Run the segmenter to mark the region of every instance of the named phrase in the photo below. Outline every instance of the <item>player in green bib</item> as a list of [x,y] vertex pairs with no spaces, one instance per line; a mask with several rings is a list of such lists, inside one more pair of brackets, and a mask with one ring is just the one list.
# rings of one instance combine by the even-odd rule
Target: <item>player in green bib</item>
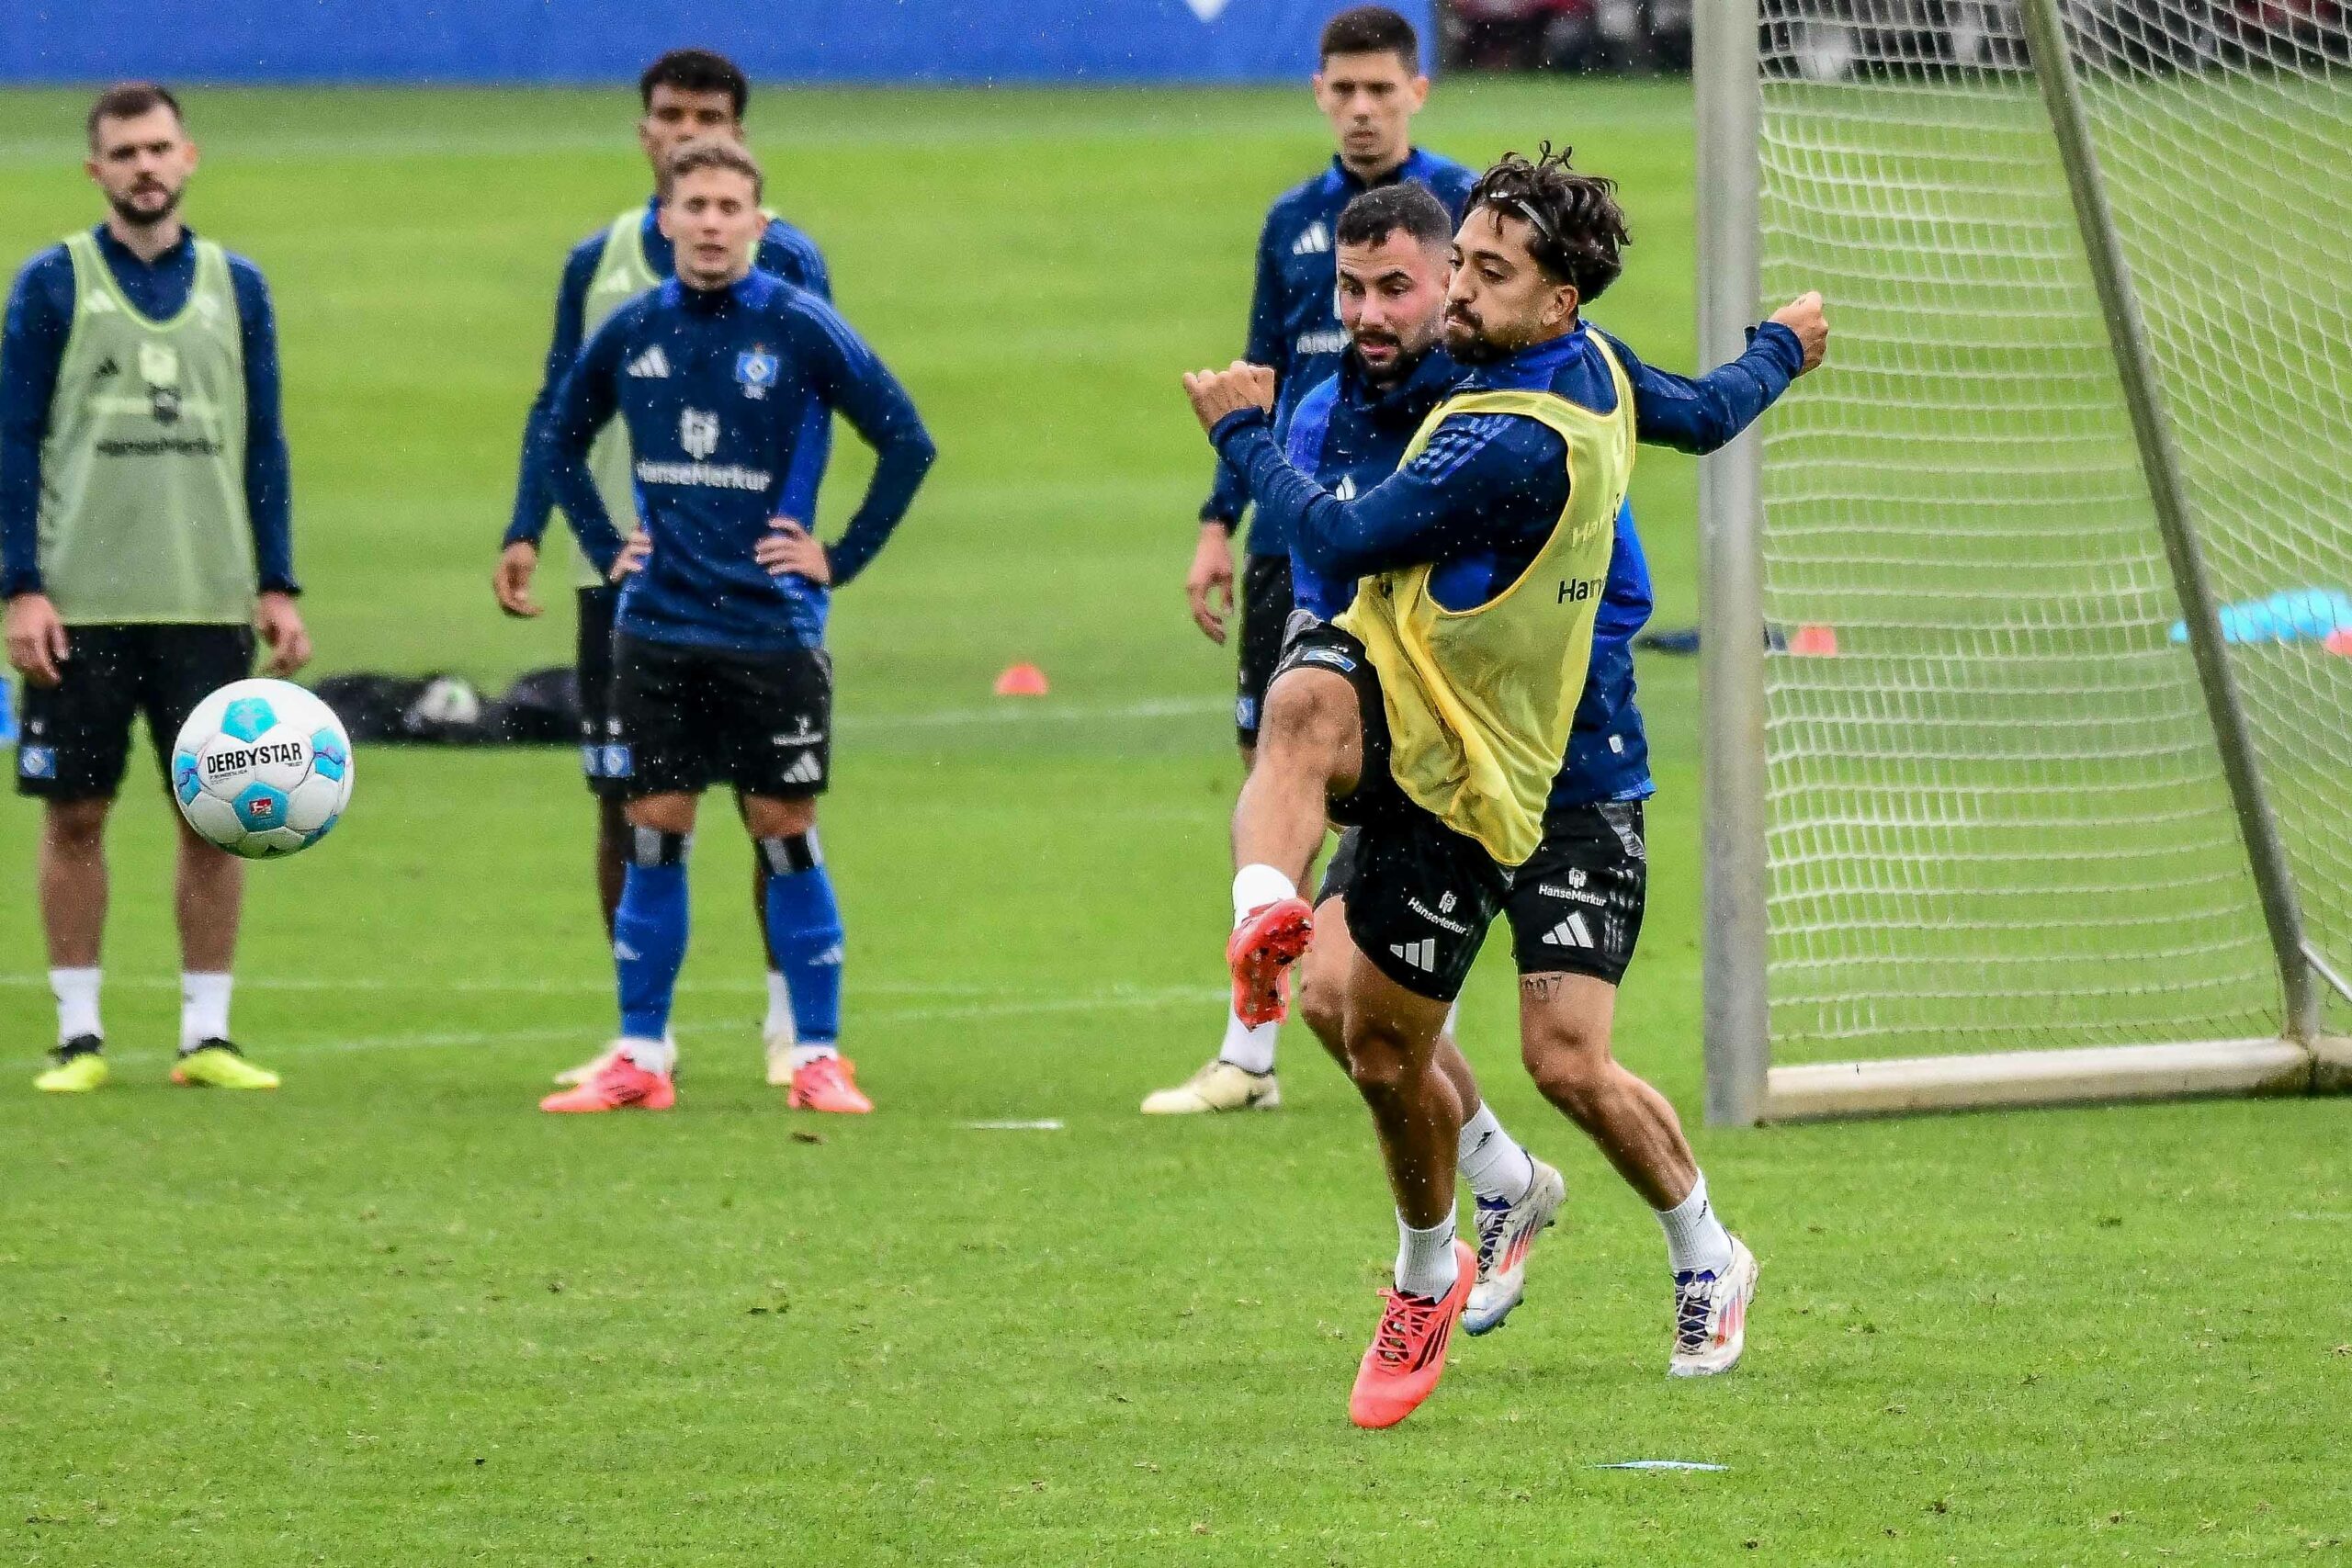
[[[616,310],[674,274],[672,245],[657,225],[658,196],[612,220],[571,249],[563,269],[541,385],[526,418],[516,496],[492,584],[501,607],[509,615],[533,618],[543,612],[530,592],[554,497],[541,440],[562,382],[588,337]],[[598,805],[595,865],[602,914],[608,934],[620,897],[628,838],[621,809],[632,777],[632,758],[619,737],[613,709],[613,626],[617,592],[565,542],[577,604],[576,664],[582,771]],[[703,50],[679,50],[662,55],[640,76],[639,141],[657,177],[674,152],[688,141],[718,134],[741,142],[750,87],[743,72],[725,57]],[[755,266],[830,301],[830,277],[821,254],[807,236],[772,213],[756,247]],[[626,530],[635,525],[637,510],[627,435],[617,421],[598,439],[589,464],[610,516]],[[783,494],[785,514],[810,523],[830,446],[830,423],[820,412],[799,446]],[[763,1033],[769,1082],[788,1085],[796,1046],[789,994],[782,976],[771,968]],[[604,1064],[603,1056],[556,1076],[560,1084],[582,1082]],[[631,377],[667,377],[673,367],[650,359],[627,367]],[[755,916],[764,919],[764,874],[755,868],[752,904]]]
[[[38,254],[16,278],[0,342],[0,582],[9,660],[28,683],[17,787],[44,803],[39,892],[59,1019],[56,1064],[35,1081],[48,1092],[95,1090],[107,1078],[98,1004],[107,882],[103,837],[141,715],[165,773],[176,731],[205,694],[251,672],[256,632],[270,650],[269,674],[292,674],[311,655],[291,568],[288,475],[273,314],[261,272],[187,228],[177,208],[198,158],[172,95],[153,84],[125,84],[102,94],[88,115],[89,172],[111,209],[105,222]],[[227,1032],[232,962],[241,912],[243,863],[203,842],[180,822],[175,897],[183,961],[183,1010],[175,1083],[240,1089],[276,1088],[277,1077],[244,1059]]]

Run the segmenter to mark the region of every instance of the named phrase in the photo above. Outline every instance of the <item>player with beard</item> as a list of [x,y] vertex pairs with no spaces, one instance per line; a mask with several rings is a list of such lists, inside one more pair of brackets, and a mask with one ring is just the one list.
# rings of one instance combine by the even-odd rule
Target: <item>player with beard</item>
[[1267,433],[1270,378],[1247,365],[1186,378],[1196,413],[1261,509],[1285,513],[1305,563],[1333,577],[1365,579],[1338,623],[1295,641],[1283,669],[1345,679],[1360,715],[1327,784],[1331,813],[1359,831],[1347,885],[1317,919],[1294,890],[1320,834],[1323,799],[1299,795],[1289,772],[1255,773],[1236,815],[1235,964],[1240,987],[1277,1012],[1283,964],[1305,951],[1317,1024],[1334,1035],[1374,1120],[1398,1211],[1400,1242],[1395,1282],[1351,1398],[1351,1417],[1367,1427],[1401,1421],[1434,1387],[1474,1280],[1471,1251],[1454,1238],[1451,1178],[1464,1118],[1461,1095],[1438,1062],[1438,1032],[1489,922],[1544,837],[1545,807],[1584,694],[1594,632],[1630,473],[1637,420],[1634,387],[1613,345],[1585,326],[1581,307],[1616,278],[1626,231],[1608,182],[1576,174],[1547,153],[1540,162],[1508,157],[1482,178],[1457,241],[1447,345],[1477,371],[1424,423],[1394,479],[1345,502],[1293,468]]
[[[659,194],[623,212],[572,248],[563,267],[540,389],[526,416],[516,495],[492,583],[502,611],[523,619],[543,613],[531,592],[553,498],[543,441],[561,383],[587,338],[619,308],[656,288],[675,271],[672,243],[658,225]],[[617,742],[612,705],[614,615],[619,592],[584,560],[575,558],[576,660],[583,772],[597,806],[596,876],[602,914],[609,935],[625,874],[629,753]],[[662,54],[640,74],[638,140],[655,177],[686,141],[714,135],[741,143],[751,85],[732,61],[707,51],[685,48]],[[756,243],[755,266],[824,299],[831,299],[829,272],[816,245],[794,226],[770,213]],[[783,975],[770,969],[763,1035],[768,1082],[783,1088],[822,1055],[797,1037],[791,998]],[[602,439],[590,462],[607,511],[627,530],[637,526],[627,432],[616,427]],[[830,423],[814,413],[781,502],[785,515],[811,520],[830,447]],[[605,1063],[603,1056],[556,1075],[560,1084],[582,1083]],[[754,863],[753,911],[764,922],[766,871]],[[647,377],[673,367],[650,361],[639,369]]]
[[[108,895],[104,835],[141,714],[165,769],[180,726],[207,694],[251,673],[256,630],[270,650],[269,674],[290,675],[311,656],[292,570],[288,468],[273,310],[261,271],[189,229],[178,209],[199,160],[172,93],[150,83],[110,87],[89,110],[87,172],[107,199],[107,220],[37,254],[16,278],[0,342],[0,583],[9,660],[28,682],[17,787],[43,802],[39,892],[60,1027],[56,1065],[35,1081],[46,1092],[88,1092],[107,1079],[99,1009],[100,948]],[[177,1083],[232,1089],[276,1089],[277,1077],[244,1059],[228,1037],[232,968],[242,908],[244,863],[199,840],[174,813],[178,832],[175,897],[183,965]]]
[[[1475,176],[1470,169],[1412,143],[1411,122],[1426,102],[1430,85],[1420,71],[1419,37],[1407,18],[1385,6],[1366,4],[1334,15],[1319,37],[1314,99],[1332,128],[1336,149],[1329,164],[1275,200],[1261,230],[1245,358],[1275,370],[1277,410],[1284,412],[1338,369],[1348,339],[1334,311],[1334,228],[1344,208],[1364,193],[1412,186],[1428,190],[1457,220]],[[1245,768],[1253,756],[1265,688],[1281,651],[1294,598],[1290,544],[1278,520],[1261,512],[1251,521],[1238,588],[1237,735]],[[1277,1024],[1250,1025],[1229,1013],[1218,1053],[1183,1082],[1148,1095],[1140,1106],[1145,1114],[1191,1114],[1276,1108],[1280,1100],[1275,1066]],[[1222,645],[1237,605],[1233,539],[1248,500],[1235,474],[1220,464],[1200,525],[1186,587],[1193,616],[1204,634]]]

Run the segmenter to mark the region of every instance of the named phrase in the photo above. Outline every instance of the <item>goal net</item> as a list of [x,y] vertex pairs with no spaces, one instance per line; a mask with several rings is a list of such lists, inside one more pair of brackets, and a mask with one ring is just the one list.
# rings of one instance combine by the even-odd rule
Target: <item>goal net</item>
[[[2040,53],[2018,1],[1766,0],[1746,90],[1758,94],[1754,281],[1768,302],[1819,288],[1832,313],[1831,367],[1768,417],[1758,479],[1763,660],[1764,931],[1741,937],[1762,961],[1772,1080],[1762,1115],[2307,1085],[2324,1036],[2352,1034],[2352,1004],[2328,986],[2352,966],[2352,23],[2341,0],[2052,0]],[[2191,637],[2211,632],[2251,746],[2234,788],[2225,761],[2231,694],[2201,677]],[[2211,584],[2206,615],[2165,536],[2166,482]],[[2136,367],[2169,443],[2134,427],[2126,383]],[[2071,105],[2086,135],[2071,189],[2060,124]],[[2266,919],[2261,823],[2285,863]],[[2103,231],[2120,262],[2103,294],[2095,261]],[[2143,330],[2116,326],[2128,298]]]

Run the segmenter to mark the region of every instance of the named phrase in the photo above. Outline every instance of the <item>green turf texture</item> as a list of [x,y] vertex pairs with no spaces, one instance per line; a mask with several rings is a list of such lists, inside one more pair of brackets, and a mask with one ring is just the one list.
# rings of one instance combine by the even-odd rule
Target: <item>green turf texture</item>
[[[1343,1404],[1395,1239],[1365,1119],[1337,1071],[1294,1032],[1282,1113],[1212,1122],[1142,1121],[1134,1103],[1210,1053],[1221,1021],[1227,659],[1189,627],[1179,590],[1206,464],[1174,377],[1238,345],[1253,228],[1266,200],[1323,155],[1303,94],[769,94],[754,110],[778,205],[826,246],[846,310],[911,382],[945,453],[905,533],[835,615],[843,726],[826,832],[850,926],[849,1046],[883,1110],[865,1122],[791,1116],[760,1082],[747,854],[720,810],[698,848],[677,1114],[554,1120],[531,1101],[611,1027],[587,876],[587,809],[569,753],[364,752],[347,824],[313,855],[254,871],[237,1031],[288,1083],[273,1098],[168,1089],[173,989],[162,801],[141,788],[121,812],[107,1001],[117,1085],[63,1104],[25,1088],[51,1029],[30,897],[33,812],[0,806],[0,997],[13,1066],[0,1108],[0,1562],[11,1563],[1076,1563],[2069,1562],[2325,1560],[2352,1517],[2340,1441],[2352,1367],[2342,1282],[2352,1211],[2341,1102],[2221,1103],[1697,1135],[1715,1195],[1765,1263],[1747,1364],[1725,1382],[1669,1384],[1662,1248],[1655,1223],[1516,1070],[1508,958],[1498,942],[1465,998],[1465,1038],[1504,1119],[1569,1174],[1570,1218],[1535,1254],[1531,1300],[1499,1336],[1463,1343],[1435,1400],[1396,1432],[1352,1431]],[[267,265],[284,314],[303,568],[323,668],[443,666],[488,680],[565,657],[569,615],[503,623],[485,586],[561,249],[640,194],[624,94],[200,94],[191,106],[209,156],[192,219]],[[1430,143],[1471,160],[1550,134],[1624,180],[1639,244],[1600,317],[1663,364],[1689,363],[1692,185],[1686,88],[1447,83],[1426,121]],[[1649,660],[1642,671],[1659,760],[1651,921],[1620,1013],[1623,1056],[1698,1113],[1696,700],[1688,664]],[[22,91],[0,100],[0,248],[13,258],[92,213],[74,166],[79,99]],[[1691,464],[1645,453],[1636,487],[1667,623],[1692,616]],[[998,669],[1040,661],[1056,694],[1018,709],[986,695]],[[1724,1463],[1713,1475],[1593,1470],[1650,1457]],[[1059,1132],[985,1131],[967,1122],[1045,1118]]]

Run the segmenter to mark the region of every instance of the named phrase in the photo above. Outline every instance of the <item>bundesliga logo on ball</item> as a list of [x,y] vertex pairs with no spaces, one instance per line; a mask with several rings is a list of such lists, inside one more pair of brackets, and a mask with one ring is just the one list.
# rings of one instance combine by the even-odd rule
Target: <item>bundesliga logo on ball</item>
[[310,847],[332,829],[349,801],[353,781],[351,750],[344,727],[325,704],[305,689],[281,681],[256,679],[233,682],[211,694],[193,712],[178,735],[171,767],[173,794],[188,826],[207,841],[250,860],[288,855]]

